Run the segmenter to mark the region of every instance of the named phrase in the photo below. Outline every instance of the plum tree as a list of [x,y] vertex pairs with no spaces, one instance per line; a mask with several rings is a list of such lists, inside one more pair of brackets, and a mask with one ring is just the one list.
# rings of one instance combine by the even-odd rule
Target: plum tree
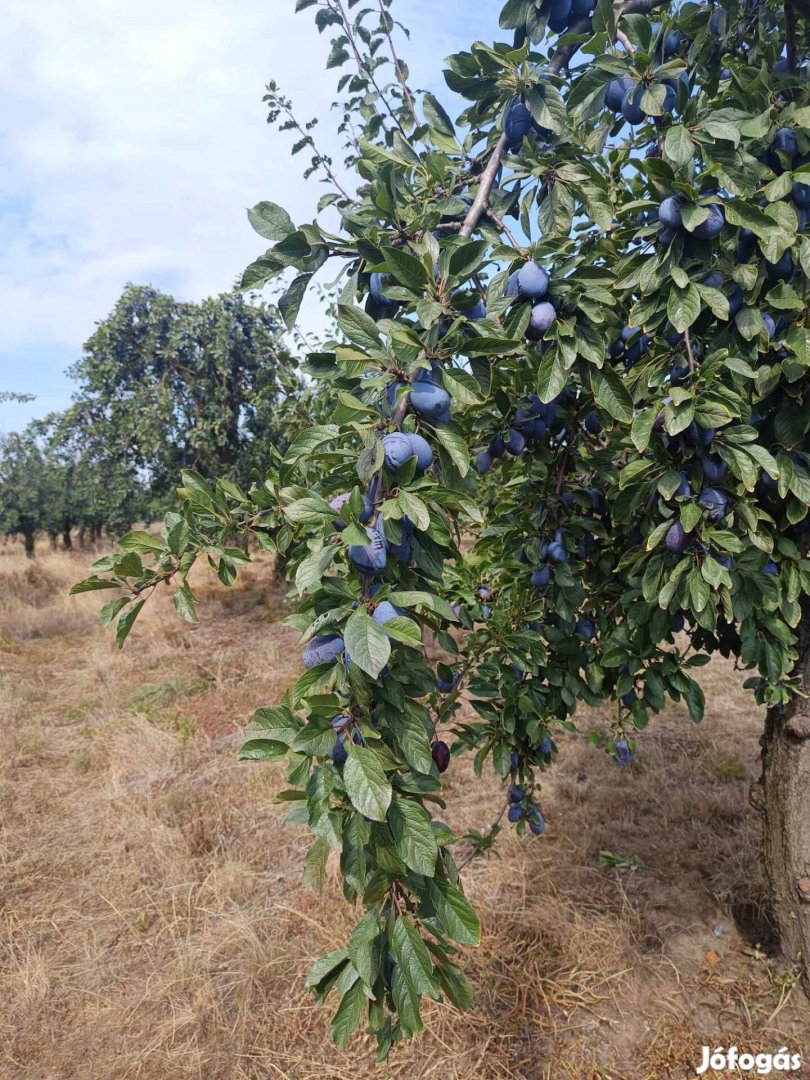
[[[258,709],[241,755],[248,760],[286,759],[292,820],[312,830],[304,877],[319,883],[330,849],[339,853],[345,897],[363,912],[347,943],[316,963],[307,982],[319,999],[338,998],[332,1032],[341,1047],[364,1018],[383,1059],[398,1041],[419,1031],[422,996],[467,1005],[472,997],[454,950],[478,943],[481,927],[462,889],[465,866],[492,846],[505,816],[522,836],[554,828],[553,807],[538,808],[543,772],[553,765],[556,734],[571,728],[579,701],[611,712],[593,739],[623,767],[637,758],[636,736],[669,699],[683,702],[696,723],[705,703],[694,673],[714,651],[735,657],[757,702],[767,707],[762,776],[766,860],[785,954],[810,975],[810,590],[809,333],[805,298],[810,252],[800,188],[810,177],[810,85],[800,71],[810,46],[803,2],[787,25],[781,9],[758,2],[668,5],[651,0],[595,5],[508,0],[499,20],[510,40],[475,45],[448,58],[447,87],[466,102],[456,123],[435,95],[415,95],[396,50],[390,57],[395,83],[380,85],[395,26],[385,4],[347,15],[342,5],[298,0],[298,8],[317,7],[318,27],[336,26],[330,66],[353,65],[342,127],[355,180],[345,188],[323,167],[337,228],[319,219],[296,228],[281,207],[262,202],[250,218],[272,247],[246,270],[245,286],[257,286],[295,269],[284,308],[293,319],[307,285],[326,262],[340,267],[336,338],[307,360],[306,371],[333,396],[334,414],[300,432],[279,463],[244,493],[184,472],[181,511],[168,517],[164,544],[136,532],[78,588],[126,588],[104,611],[123,643],[149,593],[169,581],[180,614],[195,618],[188,572],[198,556],[212,560],[227,584],[245,556],[232,547],[232,536],[250,534],[267,550],[286,551],[307,669],[279,704]],[[488,761],[507,785],[502,810],[491,830],[456,836],[430,812],[442,799],[440,743],[452,737],[454,758],[468,752],[479,775]],[[427,378],[453,401],[447,421],[413,404],[414,389]],[[429,632],[446,654],[435,669],[422,647]],[[334,716],[351,716],[352,737],[335,741]],[[340,532],[329,500],[349,490]],[[385,601],[405,614],[374,619]],[[364,492],[374,507],[366,525]]]

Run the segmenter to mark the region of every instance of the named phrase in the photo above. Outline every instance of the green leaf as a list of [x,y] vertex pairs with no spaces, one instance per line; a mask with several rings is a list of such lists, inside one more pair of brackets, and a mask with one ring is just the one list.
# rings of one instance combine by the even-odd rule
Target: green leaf
[[424,113],[428,123],[440,133],[450,138],[455,138],[455,129],[452,121],[437,98],[432,93],[425,93],[422,100]]
[[563,365],[561,357],[556,349],[551,349],[542,358],[538,369],[537,380],[537,392],[541,400],[545,403],[551,402],[561,393],[567,382],[567,373]]
[[116,643],[119,648],[122,648],[124,643],[145,603],[145,599],[141,599],[131,608],[120,617],[117,625],[116,634]]
[[69,595],[75,595],[87,592],[108,589],[119,589],[122,587],[120,583],[107,579],[103,579],[96,576],[92,576],[72,586]]
[[110,601],[103,605],[100,614],[100,621],[103,626],[109,625],[120,611],[131,601],[131,597],[124,596]]
[[305,857],[302,878],[302,884],[320,893],[324,888],[326,873],[326,864],[329,852],[329,844],[319,836],[310,847]]
[[363,987],[363,982],[358,979],[343,996],[331,1024],[333,1040],[338,1049],[343,1049],[350,1037],[358,1027],[366,1005],[366,998]]
[[430,814],[417,802],[409,799],[397,798],[392,802],[388,814],[388,820],[394,839],[397,853],[404,863],[414,872],[429,877],[433,876],[438,855],[438,845],[432,829]]
[[346,336],[351,341],[363,349],[374,351],[380,350],[382,346],[382,341],[375,322],[371,317],[359,308],[345,304],[338,304],[338,325],[340,329]]
[[390,658],[391,650],[390,641],[383,628],[374,621],[363,608],[359,608],[348,618],[344,631],[344,637],[346,648],[352,659],[362,671],[376,679]]
[[134,551],[140,554],[153,553],[162,553],[164,550],[164,544],[161,539],[145,531],[131,531],[119,539],[118,546],[125,551]]
[[262,201],[252,208],[247,210],[248,219],[256,232],[266,239],[276,242],[283,240],[289,235],[295,232],[295,226],[286,211],[275,203],[267,201]]
[[409,618],[400,616],[392,619],[385,623],[383,628],[385,633],[392,639],[414,647],[420,646],[422,642],[421,630],[418,624]]
[[435,429],[435,436],[437,441],[446,451],[462,478],[469,472],[470,464],[469,451],[466,443],[462,437],[446,428],[440,426]]
[[700,293],[694,284],[690,284],[684,289],[674,285],[670,290],[667,308],[667,313],[674,328],[680,333],[685,332],[697,319],[700,313],[701,305],[701,298]]
[[528,95],[528,105],[533,117],[540,126],[557,134],[563,131],[565,127],[566,114],[565,105],[559,90],[549,81],[539,80],[534,83]]
[[442,377],[446,389],[459,404],[479,404],[483,398],[481,386],[471,373],[457,368],[443,368]]
[[347,963],[349,954],[345,948],[333,951],[317,960],[309,971],[305,984],[305,989],[317,989],[329,976],[334,977]]
[[238,755],[238,760],[255,760],[268,761],[275,760],[284,756],[289,752],[289,747],[284,743],[271,739],[250,739],[241,746]]
[[433,974],[434,968],[430,954],[416,927],[407,915],[399,915],[396,919],[391,940],[392,952],[410,988],[417,994],[427,994],[434,998],[438,998],[438,986]]
[[372,986],[375,977],[373,947],[380,934],[377,912],[371,911],[359,920],[351,934],[348,945],[349,956],[360,977],[366,985]]
[[392,275],[404,286],[418,292],[423,290],[430,280],[427,270],[422,262],[411,254],[401,248],[391,248],[385,250],[385,262]]
[[343,768],[343,779],[347,794],[353,806],[362,814],[374,821],[385,821],[392,797],[392,787],[385,774],[379,757],[374,751],[364,747],[359,747],[347,739],[346,743],[348,758]]
[[487,241],[477,241],[469,240],[465,243],[461,244],[453,249],[449,262],[449,271],[451,276],[461,281],[469,277],[483,266],[487,256],[489,245]]
[[309,272],[298,274],[278,302],[279,311],[288,330],[292,330],[296,322],[305,293],[309,282],[314,275]]
[[196,598],[194,594],[187,585],[183,585],[176,590],[173,596],[173,605],[182,618],[191,623],[196,623],[198,619],[196,611]]
[[407,608],[413,607],[418,609],[424,607],[439,614],[445,620],[457,622],[458,620],[449,603],[441,597],[434,594],[422,591],[394,591],[389,598],[394,605]]
[[462,892],[448,881],[437,879],[429,882],[429,893],[436,912],[450,938],[461,944],[476,946],[480,945],[480,922],[474,910]]
[[629,424],[633,419],[633,403],[629,392],[616,371],[608,365],[601,369],[590,368],[591,385],[596,403],[618,421]]
[[695,147],[688,129],[682,125],[675,124],[667,128],[664,143],[664,155],[677,166],[682,166],[691,163],[694,157]]

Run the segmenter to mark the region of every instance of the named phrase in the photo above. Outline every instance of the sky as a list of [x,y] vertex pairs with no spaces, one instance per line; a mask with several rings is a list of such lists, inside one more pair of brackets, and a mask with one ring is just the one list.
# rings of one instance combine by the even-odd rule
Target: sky
[[[126,283],[151,284],[185,300],[197,300],[231,288],[244,268],[268,246],[249,228],[244,209],[266,198],[283,205],[298,224],[312,219],[322,187],[314,177],[303,182],[304,155],[289,156],[293,138],[268,126],[262,99],[266,82],[274,78],[302,118],[319,117],[316,138],[340,162],[335,114],[330,108],[339,72],[324,70],[330,34],[318,36],[311,9],[294,15],[294,0],[34,0],[0,0],[0,100],[4,101],[0,126],[0,390],[37,395],[31,404],[0,403],[0,432],[20,429],[31,418],[68,405],[74,386],[64,372],[80,356],[82,344],[113,306]],[[399,50],[411,67],[411,85],[449,96],[441,78],[442,58],[480,38],[490,42],[496,32],[499,1],[444,0],[438,9],[435,0],[396,0],[392,12],[411,28],[412,39]],[[318,318],[312,305],[301,312],[304,325]],[[451,115],[461,110],[449,99]]]

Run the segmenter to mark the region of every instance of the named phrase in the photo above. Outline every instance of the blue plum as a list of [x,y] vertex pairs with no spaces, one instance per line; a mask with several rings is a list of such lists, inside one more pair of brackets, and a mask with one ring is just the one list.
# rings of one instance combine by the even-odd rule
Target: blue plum
[[334,745],[328,754],[329,758],[337,765],[341,765],[345,763],[348,757],[348,753],[345,746],[346,736],[345,731],[338,736]]
[[550,0],[548,12],[548,25],[551,30],[556,33],[560,33],[565,30],[571,18],[572,12],[572,0]]
[[366,545],[350,545],[348,549],[349,558],[356,568],[367,574],[379,574],[385,569],[387,560],[387,551],[381,515],[373,527],[366,527],[366,531],[369,541]]
[[504,445],[507,452],[513,456],[519,456],[525,450],[526,442],[524,435],[516,428],[510,428],[504,441]]
[[488,451],[482,451],[475,457],[475,465],[477,472],[481,475],[486,475],[489,471],[492,465],[492,457]]
[[722,459],[716,456],[704,456],[701,460],[704,478],[711,483],[715,483],[724,479],[728,471],[728,467]]
[[722,230],[725,223],[725,217],[722,208],[716,205],[711,205],[708,207],[709,213],[708,218],[694,229],[693,235],[701,239],[711,239],[719,235]]
[[309,669],[318,665],[334,662],[344,651],[344,645],[343,638],[335,633],[317,637],[308,643],[302,655],[302,660],[305,668]]
[[723,491],[711,487],[707,487],[702,490],[698,498],[698,503],[707,513],[708,520],[715,523],[720,521],[726,515],[728,508],[728,497]]
[[605,104],[612,112],[617,113],[622,112],[622,103],[627,93],[635,87],[635,81],[627,76],[623,78],[617,78],[608,83],[605,90]]
[[677,228],[682,224],[681,199],[677,196],[669,196],[661,202],[658,212],[659,221],[665,226],[672,228]]
[[397,306],[397,302],[389,298],[384,291],[385,277],[380,273],[373,273],[370,278],[369,292],[373,300],[383,307],[392,308]]
[[427,380],[414,383],[411,393],[410,401],[413,409],[417,414],[425,419],[433,421],[443,421],[445,416],[449,417],[451,399],[447,391],[433,382]]
[[519,297],[532,301],[537,301],[543,298],[548,291],[549,283],[549,276],[533,259],[520,268],[517,274],[517,290]]
[[504,132],[506,136],[510,152],[517,153],[521,148],[524,138],[529,134],[533,127],[533,118],[528,108],[523,103],[518,101],[511,104],[507,110],[504,122]]
[[382,440],[384,452],[384,464],[390,471],[395,472],[415,453],[412,447],[411,439],[407,433],[399,432],[393,432],[384,436]]
[[384,600],[374,608],[372,617],[379,625],[383,625],[395,618],[405,616],[405,611],[387,600]]
[[536,588],[544,588],[550,583],[552,575],[551,569],[547,566],[543,566],[534,571],[530,579],[531,584]]
[[444,773],[447,769],[450,763],[450,751],[448,746],[443,740],[438,740],[431,746],[431,753],[433,760],[437,767],[439,773]]
[[548,330],[556,319],[557,312],[552,304],[548,301],[544,301],[536,304],[532,307],[529,325],[527,331],[527,337],[531,340],[539,340]]
[[621,738],[615,743],[615,759],[617,763],[622,766],[626,766],[635,760],[635,755],[631,748],[627,739]]
[[622,101],[621,112],[625,119],[632,125],[637,125],[643,123],[646,118],[646,116],[641,107],[641,100],[645,91],[643,86],[634,86],[625,93],[625,95]]
[[415,433],[409,435],[412,452],[416,456],[418,469],[423,472],[431,466],[433,462],[433,453],[429,443],[420,435]]
[[666,549],[673,553],[682,553],[692,543],[693,535],[686,532],[683,526],[680,522],[675,522],[669,529],[666,534],[664,542]]

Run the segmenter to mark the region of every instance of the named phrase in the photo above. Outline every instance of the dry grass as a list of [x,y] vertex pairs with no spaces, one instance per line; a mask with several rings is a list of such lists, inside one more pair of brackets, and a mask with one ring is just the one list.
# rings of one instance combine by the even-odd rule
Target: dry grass
[[[328,1078],[355,1080],[378,1075],[369,1039],[358,1035],[347,1054],[335,1051],[328,1039],[328,1016],[303,991],[303,976],[312,959],[342,941],[353,920],[333,872],[321,897],[298,887],[306,837],[271,800],[283,776],[279,767],[235,763],[233,737],[257,705],[273,702],[296,672],[295,635],[278,624],[283,605],[266,564],[256,564],[233,592],[206,585],[198,628],[176,622],[162,597],[142,619],[123,654],[96,623],[97,597],[67,598],[67,586],[81,575],[88,556],[44,553],[33,567],[8,546],[0,556],[0,1076],[48,1080]],[[641,736],[639,763],[622,771],[580,738],[569,738],[545,789],[548,834],[540,841],[502,834],[499,855],[469,867],[464,882],[484,921],[484,944],[464,958],[478,994],[469,1015],[430,1005],[425,1035],[396,1052],[383,1075],[399,1078],[567,1080],[648,1080],[692,1075],[704,1043],[770,1050],[786,1045],[809,1056],[806,1000],[769,949],[757,820],[747,804],[748,787],[756,775],[760,717],[727,664],[704,668],[709,705],[706,722],[697,728],[675,707]],[[447,775],[450,825],[486,825],[500,804],[498,780],[474,781],[466,763],[454,763]]]

